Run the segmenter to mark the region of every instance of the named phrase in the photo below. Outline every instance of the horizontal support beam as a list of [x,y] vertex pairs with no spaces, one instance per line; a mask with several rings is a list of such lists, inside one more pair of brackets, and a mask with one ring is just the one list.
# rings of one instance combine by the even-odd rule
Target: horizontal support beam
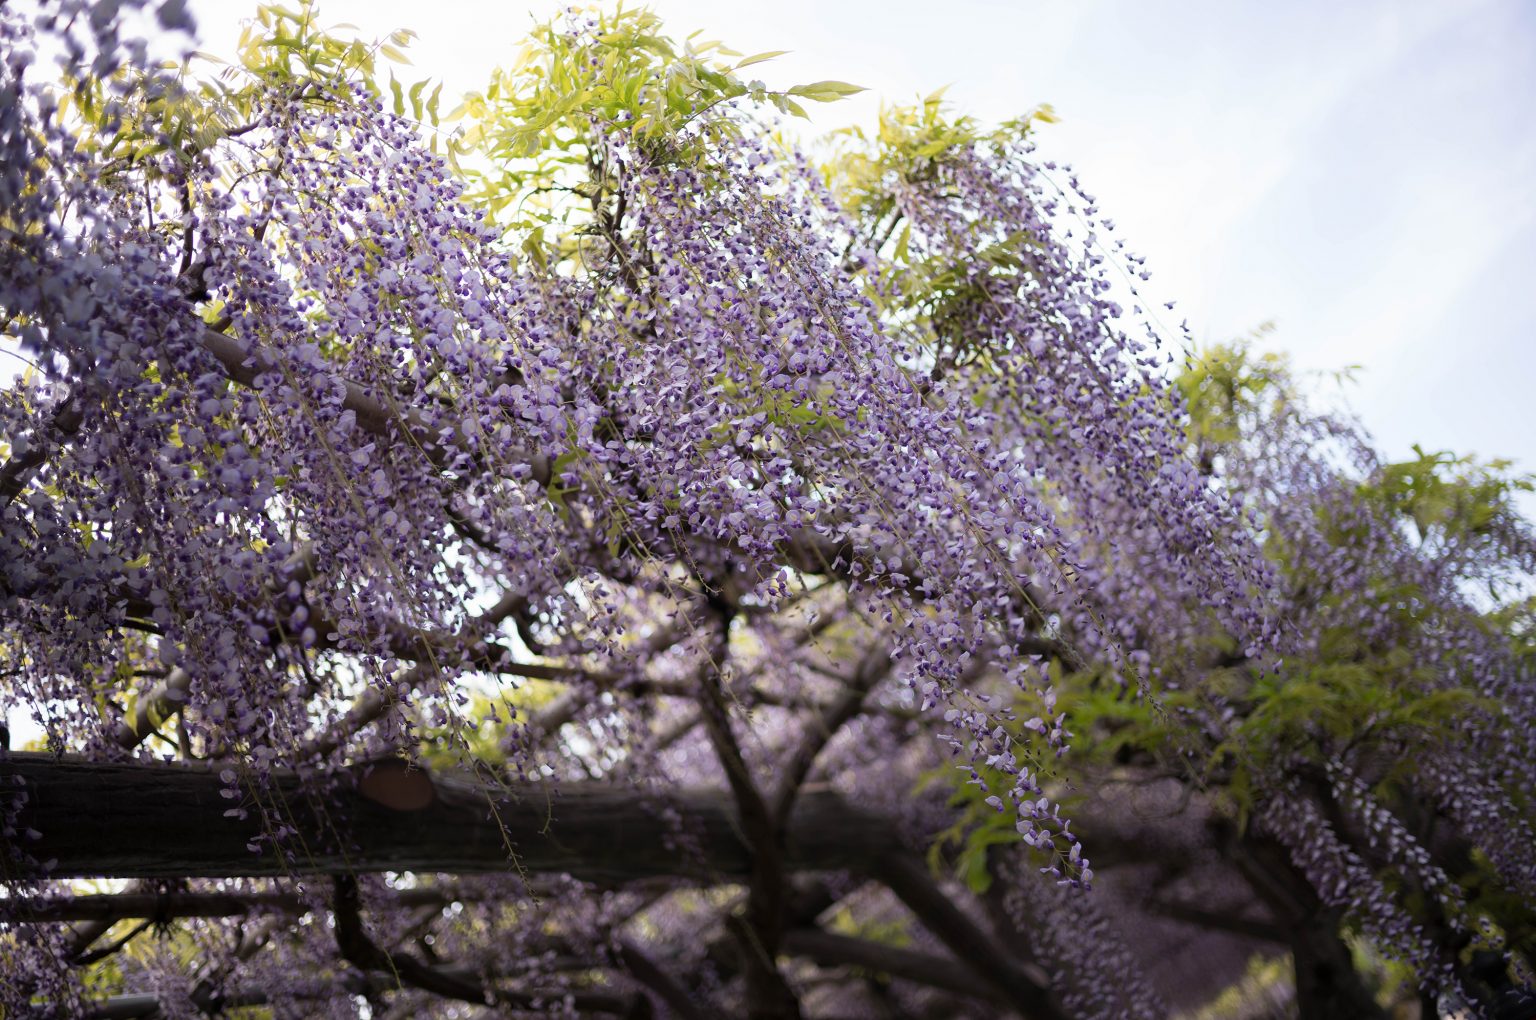
[[[223,1015],[223,1011],[246,1007],[260,1006],[286,1000],[309,1001],[345,995],[380,995],[400,990],[400,983],[383,975],[350,973],[333,980],[306,979],[276,995],[267,989],[257,986],[236,988],[218,996],[206,996],[198,1005],[211,1015]],[[568,1000],[581,1016],[594,1015],[636,1017],[644,1007],[639,994],[618,989],[570,989],[554,988],[549,990],[497,989],[496,994],[514,1009],[537,1010],[540,1015]],[[83,1014],[86,1020],[151,1020],[164,1016],[161,996],[151,993],[138,993],[117,996],[100,1002]],[[476,972],[466,968],[443,967],[433,969],[450,979],[477,980]]]
[[[0,899],[0,922],[57,923],[86,921],[112,923],[126,919],[168,920],[186,918],[213,918],[236,917],[259,913],[302,914],[313,909],[312,899],[291,891],[228,892],[176,892],[160,893],[136,891],[52,898],[12,897]],[[390,898],[391,904],[402,908],[449,904],[457,898],[459,892],[453,887],[430,886],[394,891]]]
[[[750,875],[751,852],[740,835],[735,808],[724,792],[694,791],[663,795],[593,783],[489,783],[466,776],[431,776],[392,762],[335,776],[326,790],[291,773],[276,773],[266,787],[242,788],[243,799],[225,799],[225,785],[213,769],[197,765],[89,762],[37,753],[14,753],[0,760],[0,796],[26,795],[17,830],[41,834],[16,847],[39,864],[7,867],[33,877],[188,878],[411,871],[440,873],[555,872],[606,885],[664,876],[713,883],[738,881]],[[786,831],[785,860],[795,870],[862,870],[897,845],[890,825],[828,793],[812,793],[799,804]],[[300,836],[277,850],[262,838],[270,822],[290,825]],[[246,818],[226,814],[243,806]]]
[[[752,859],[733,802],[723,791],[684,791],[665,795],[598,783],[489,782],[463,775],[431,775],[392,761],[308,782],[282,771],[260,788],[241,788],[245,800],[223,798],[226,787],[212,767],[181,763],[91,762],[36,753],[0,755],[0,798],[22,796],[16,829],[39,837],[0,851],[10,877],[220,878],[415,871],[429,873],[560,873],[607,886],[665,877],[718,885],[750,878]],[[793,871],[852,871],[880,880],[983,982],[1026,1017],[1055,1020],[1060,1017],[1042,979],[1025,972],[938,887],[885,819],[859,810],[831,792],[809,790],[799,798],[782,836],[785,867]],[[277,850],[263,840],[269,823],[282,823],[300,834]]]

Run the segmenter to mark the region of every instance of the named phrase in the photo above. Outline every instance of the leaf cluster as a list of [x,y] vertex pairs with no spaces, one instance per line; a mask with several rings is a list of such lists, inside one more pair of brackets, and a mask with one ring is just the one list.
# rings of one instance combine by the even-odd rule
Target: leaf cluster
[[473,183],[472,195],[510,231],[543,231],[553,225],[559,256],[568,258],[579,246],[569,226],[600,220],[621,189],[624,153],[656,163],[705,166],[710,145],[741,137],[741,119],[751,107],[769,106],[786,115],[807,116],[801,101],[832,102],[864,90],[839,81],[824,81],[777,90],[739,72],[780,55],[782,51],[743,55],[696,33],[679,43],[663,34],[659,17],[646,9],[618,9],[569,13],[538,26],[510,67],[497,70],[485,91],[471,94],[454,114],[465,122],[449,153],[454,166]]

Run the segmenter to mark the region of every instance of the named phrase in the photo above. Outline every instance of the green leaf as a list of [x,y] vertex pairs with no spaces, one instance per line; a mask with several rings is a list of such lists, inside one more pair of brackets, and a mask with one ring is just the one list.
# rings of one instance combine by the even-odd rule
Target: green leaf
[[440,95],[443,87],[440,82],[427,99],[426,104],[426,110],[433,125],[437,126],[439,122],[439,115],[438,115]]
[[405,109],[404,96],[400,85],[391,72],[390,79],[390,87],[393,99],[393,112],[398,116],[403,116]]
[[790,52],[791,51],[768,51],[747,57],[740,61],[736,64],[734,70],[739,70],[745,67],[772,59]]
[[789,88],[788,94],[798,96],[820,102],[832,102],[867,90],[862,87],[843,82],[829,80]]

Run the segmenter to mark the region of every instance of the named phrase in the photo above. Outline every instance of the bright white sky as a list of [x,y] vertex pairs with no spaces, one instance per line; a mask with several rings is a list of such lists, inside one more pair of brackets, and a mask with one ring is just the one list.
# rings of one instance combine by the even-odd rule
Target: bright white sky
[[[1063,119],[1039,135],[1045,153],[1071,163],[1134,249],[1149,257],[1155,297],[1177,300],[1198,341],[1237,337],[1270,320],[1278,327],[1266,343],[1288,351],[1306,369],[1363,365],[1360,383],[1345,394],[1390,455],[1406,456],[1412,443],[1516,459],[1524,470],[1536,469],[1536,76],[1536,4],[1519,0],[1297,0],[1286,2],[1098,0],[763,0],[750,4],[657,0],[652,4],[678,36],[699,29],[743,52],[794,51],[753,71],[777,87],[835,77],[869,87],[868,95],[814,110],[817,129],[871,121],[881,96],[905,102],[946,83],[958,108],[997,120],[1049,101]],[[354,23],[368,38],[404,26],[420,33],[411,50],[416,75],[445,81],[444,98],[481,87],[493,66],[510,61],[527,29],[559,8],[467,0],[321,0],[321,21]],[[193,0],[205,51],[232,53],[238,21],[254,8],[244,0]]]

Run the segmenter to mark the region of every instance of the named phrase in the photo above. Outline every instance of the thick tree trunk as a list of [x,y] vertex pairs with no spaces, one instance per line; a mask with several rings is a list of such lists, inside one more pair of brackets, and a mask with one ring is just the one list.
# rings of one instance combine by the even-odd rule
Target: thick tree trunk
[[1384,1020],[1386,1015],[1355,968],[1350,950],[1340,935],[1340,912],[1326,907],[1308,881],[1294,868],[1288,851],[1276,841],[1250,833],[1232,843],[1229,851],[1250,885],[1279,920],[1292,955],[1299,1020]]
[[1350,948],[1338,934],[1338,918],[1330,911],[1320,911],[1294,927],[1290,944],[1292,953],[1299,1020],[1368,1020],[1385,1017],[1385,1013],[1362,982],[1355,968]]

